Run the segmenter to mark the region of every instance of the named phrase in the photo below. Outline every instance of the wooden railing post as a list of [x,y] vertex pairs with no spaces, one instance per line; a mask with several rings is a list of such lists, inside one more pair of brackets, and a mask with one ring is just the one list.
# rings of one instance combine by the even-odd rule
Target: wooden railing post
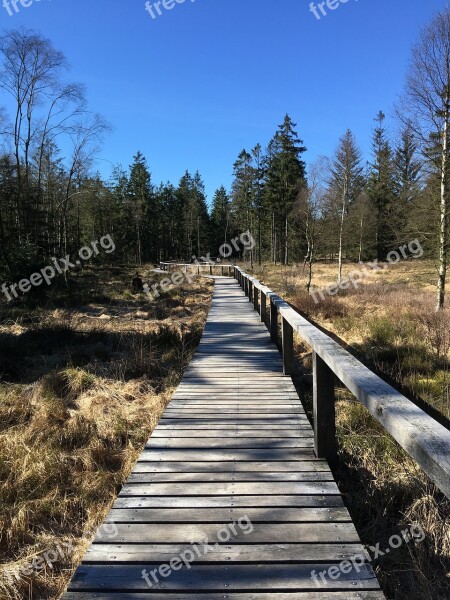
[[253,284],[249,279],[248,282],[248,298],[250,303],[252,300],[253,288]]
[[278,310],[276,305],[271,298],[270,303],[270,333],[273,344],[274,342],[278,347]]
[[258,289],[254,284],[253,301],[255,311],[259,312],[259,291]]
[[325,459],[332,463],[336,461],[337,453],[336,430],[335,401],[335,377],[333,372],[317,353],[313,351],[313,415],[314,423],[315,453],[317,458]]
[[292,326],[288,323],[286,319],[282,317],[282,346],[283,368],[284,375],[292,375],[293,372],[294,362],[293,329]]
[[260,318],[261,322],[267,324],[267,298],[266,293],[262,290],[261,289],[260,306]]

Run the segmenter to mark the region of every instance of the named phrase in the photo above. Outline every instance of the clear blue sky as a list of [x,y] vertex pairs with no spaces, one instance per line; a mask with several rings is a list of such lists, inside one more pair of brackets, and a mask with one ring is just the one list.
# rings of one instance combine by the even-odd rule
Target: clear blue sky
[[[65,53],[71,65],[70,79],[86,83],[90,108],[103,114],[116,128],[107,139],[101,155],[104,160],[128,166],[139,148],[146,156],[155,182],[170,180],[175,184],[186,169],[201,171],[209,196],[222,184],[230,186],[232,164],[243,147],[250,149],[259,141],[264,147],[287,111],[297,123],[299,133],[308,147],[307,162],[319,155],[332,153],[340,136],[349,128],[353,130],[365,155],[369,156],[373,118],[380,109],[391,115],[393,102],[401,91],[412,45],[420,28],[435,12],[446,4],[445,0],[349,0],[319,20],[309,11],[310,0],[189,0],[153,19],[145,9],[145,0],[37,0],[11,17],[0,4],[0,28],[4,30],[20,26],[36,29],[52,40],[56,47]],[[110,165],[103,161],[97,165],[105,176],[109,174]]]

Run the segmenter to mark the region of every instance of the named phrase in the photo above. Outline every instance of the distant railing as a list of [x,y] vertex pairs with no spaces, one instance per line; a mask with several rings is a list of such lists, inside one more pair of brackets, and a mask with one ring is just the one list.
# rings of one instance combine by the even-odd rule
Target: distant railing
[[222,264],[203,263],[187,263],[165,262],[160,262],[160,269],[167,272],[182,271],[199,275],[203,274],[229,276],[233,276],[234,265],[228,264],[220,265]]
[[238,267],[234,267],[234,277],[239,283],[270,331],[273,342],[280,348],[283,357],[284,373],[290,376],[293,371],[294,359],[293,332],[297,333],[313,350],[313,414],[316,457],[335,461],[337,451],[335,413],[335,376],[365,406],[370,413],[417,463],[443,493],[450,499],[450,431],[440,424],[374,373],[327,335],[299,314],[282,298]]

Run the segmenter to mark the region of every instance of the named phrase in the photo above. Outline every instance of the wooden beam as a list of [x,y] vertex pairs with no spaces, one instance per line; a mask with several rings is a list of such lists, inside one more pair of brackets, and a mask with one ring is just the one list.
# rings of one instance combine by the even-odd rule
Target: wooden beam
[[317,458],[325,459],[332,463],[336,461],[337,452],[336,433],[335,398],[335,377],[333,372],[317,353],[313,351],[313,415],[314,425],[315,453]]
[[294,358],[293,335],[293,328],[286,319],[282,317],[282,347],[283,365],[283,369],[284,375],[293,375]]

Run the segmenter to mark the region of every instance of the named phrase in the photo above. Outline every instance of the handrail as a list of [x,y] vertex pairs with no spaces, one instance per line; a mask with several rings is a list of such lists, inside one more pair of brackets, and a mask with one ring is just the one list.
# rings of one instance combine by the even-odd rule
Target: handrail
[[228,276],[232,276],[234,267],[234,265],[230,264],[222,264],[200,263],[186,263],[166,262],[160,261],[160,268],[164,271],[168,272],[172,272],[178,270],[184,270],[185,273],[189,272],[197,272],[197,274],[201,274],[201,269],[207,269],[210,275],[213,275],[215,269],[219,269],[221,274],[221,275],[225,275],[226,270]]
[[[282,298],[238,267],[234,267],[234,275],[268,327],[274,342],[279,344],[279,317],[281,317],[281,347],[285,374],[292,374],[294,357],[293,348],[293,332],[297,333],[313,350],[314,414],[315,449],[317,457],[334,461],[336,453],[334,386],[336,376],[343,384],[414,460],[445,495],[450,499],[450,431],[430,416],[368,368],[330,337],[300,315]],[[270,303],[270,311],[266,308]]]

